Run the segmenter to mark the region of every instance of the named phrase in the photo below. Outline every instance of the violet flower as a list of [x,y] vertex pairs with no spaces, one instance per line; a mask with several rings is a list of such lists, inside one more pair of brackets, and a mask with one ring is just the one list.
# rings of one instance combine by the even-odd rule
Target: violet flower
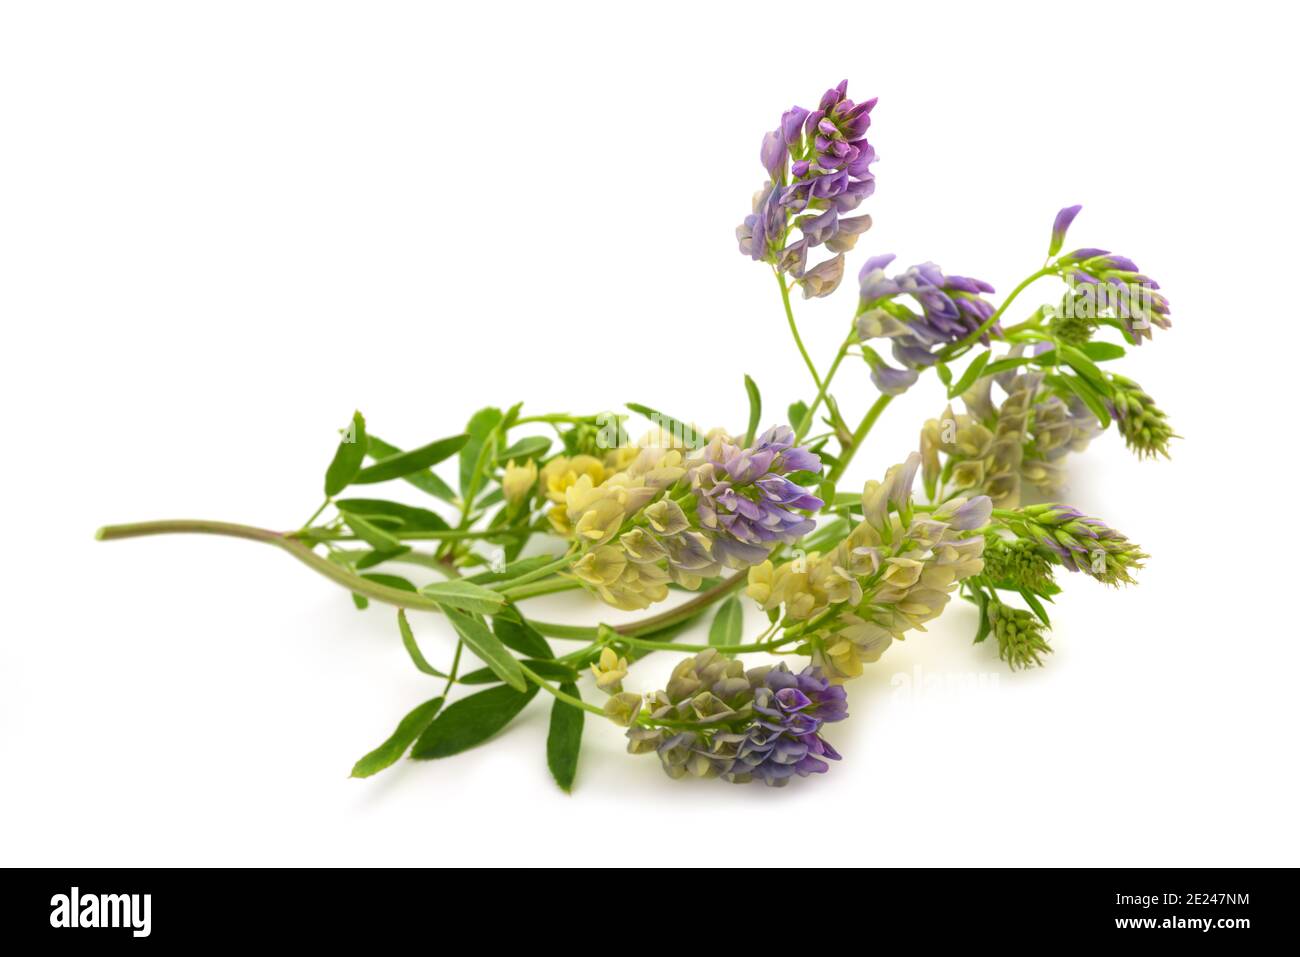
[[[1168,300],[1158,292],[1160,285],[1142,272],[1134,261],[1101,248],[1083,247],[1061,256],[1053,265],[1053,271],[1071,284],[1075,307],[1084,311],[1088,318],[1101,318],[1112,314],[1133,345],[1141,345],[1143,338],[1151,338],[1153,325],[1166,330],[1171,325]],[[1078,204],[1059,211],[1054,222],[1048,257],[1056,255],[1062,247],[1068,229],[1081,209]]]
[[846,693],[844,687],[831,684],[817,667],[809,666],[798,674],[791,673],[784,662],[770,669],[756,669],[748,674],[755,687],[753,703],[754,721],[743,733],[716,735],[715,746],[734,747],[734,762],[724,776],[740,783],[756,778],[771,786],[782,786],[795,775],[804,776],[828,771],[827,760],[840,760],[840,755],[819,735],[823,724],[847,718]]
[[819,457],[795,443],[793,428],[779,425],[765,432],[751,449],[742,449],[724,436],[717,436],[687,463],[689,484],[695,496],[695,509],[701,529],[712,543],[713,558],[732,568],[742,568],[763,561],[778,543],[792,543],[815,528],[815,522],[799,511],[820,509],[824,502],[790,479],[790,474],[822,471]]
[[1171,326],[1169,301],[1159,291],[1159,283],[1141,273],[1137,264],[1130,259],[1099,248],[1082,248],[1061,256],[1056,263],[1057,272],[1071,284],[1074,293],[1085,301],[1083,307],[1099,318],[1110,312],[1121,325],[1131,344],[1137,345],[1152,337],[1152,326],[1167,330]]
[[[753,201],[753,211],[736,230],[740,251],[756,260],[768,262],[801,281],[806,297],[829,295],[844,276],[841,254],[852,249],[860,235],[872,225],[870,216],[843,218],[873,192],[875,180],[870,168],[877,155],[866,137],[875,98],[858,104],[847,98],[845,81],[826,92],[813,112],[796,106],[784,113],[777,128],[764,136],[760,146],[760,161],[770,177]],[[808,251],[823,244],[837,257],[807,269]],[[801,238],[786,244],[791,229],[798,229]]]
[[[977,279],[947,275],[934,263],[923,263],[891,277],[884,272],[894,256],[885,254],[868,260],[859,274],[861,297],[855,328],[859,339],[864,342],[877,338],[890,338],[893,356],[908,370],[925,369],[937,361],[936,350],[962,341],[982,328],[995,312],[995,307],[982,294],[994,292],[992,285]],[[904,376],[883,363],[873,363],[873,377],[882,391],[906,385]],[[994,324],[982,330],[980,341],[988,343],[990,335],[1001,335],[1000,326]],[[896,300],[908,296],[921,308],[919,314]]]
[[1082,208],[1080,204],[1061,209],[1054,220],[1048,254],[1049,258],[1055,256],[1062,247],[1069,227]]

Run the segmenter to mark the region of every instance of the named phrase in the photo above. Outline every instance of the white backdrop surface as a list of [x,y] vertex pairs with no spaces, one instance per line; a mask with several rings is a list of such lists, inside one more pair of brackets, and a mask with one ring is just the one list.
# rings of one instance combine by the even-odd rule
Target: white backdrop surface
[[[1284,4],[816,4],[747,3],[640,5],[237,3],[3,4],[0,19],[0,309],[4,333],[3,604],[0,655],[0,863],[45,865],[626,863],[698,866],[722,848],[729,863],[764,864],[776,833],[827,841],[841,864],[1296,864],[1298,647],[1294,616],[1292,383],[1296,342],[1288,260],[1294,237],[1294,65]],[[769,272],[737,254],[732,233],[761,180],[758,139],[793,102],[809,104],[846,75],[856,99],[876,95],[877,194],[862,207],[876,219],[849,264],[885,250],[1009,288],[1040,264],[1055,210],[1083,202],[1070,239],[1133,256],[1173,300],[1175,327],[1124,361],[1184,435],[1171,462],[1138,463],[1110,433],[1074,462],[1069,500],[1126,531],[1152,555],[1139,587],[1111,592],[1085,578],[1066,582],[1047,668],[1011,675],[990,643],[973,647],[974,612],[961,603],[850,687],[852,717],[830,735],[844,761],[783,791],[666,779],[653,758],[624,757],[620,729],[592,720],[574,795],[556,790],[544,766],[546,703],[539,700],[492,745],[440,763],[405,763],[368,782],[348,779],[350,765],[435,687],[409,666],[387,609],[355,613],[346,594],[269,548],[212,538],[93,542],[99,524],[197,516],[290,528],[312,512],[338,427],[356,407],[390,441],[412,445],[457,431],[473,409],[525,399],[530,411],[593,411],[636,400],[712,425],[744,421],[743,372],[756,378],[772,411],[809,394]],[[891,408],[850,474],[858,483],[903,457],[943,400],[931,378]],[[853,313],[852,280],[833,297],[798,307],[810,348],[824,365]],[[847,368],[836,391],[852,418],[872,397],[864,369]],[[445,661],[452,643],[436,618],[415,617],[427,653]],[[673,660],[660,654],[634,669],[633,687],[656,688]],[[573,610],[558,596],[538,603],[551,619]]]

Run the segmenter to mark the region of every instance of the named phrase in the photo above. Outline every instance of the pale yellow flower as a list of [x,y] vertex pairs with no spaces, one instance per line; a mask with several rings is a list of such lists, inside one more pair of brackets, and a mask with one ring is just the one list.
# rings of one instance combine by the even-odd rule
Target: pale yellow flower
[[538,469],[535,461],[529,459],[522,465],[516,465],[514,461],[510,460],[507,465],[501,483],[504,496],[509,505],[516,508],[527,499],[538,479]]
[[626,658],[620,657],[609,647],[604,647],[601,652],[598,662],[592,664],[591,669],[599,689],[608,694],[618,694],[622,692],[622,679],[628,674],[628,662]]
[[746,595],[765,608],[772,592],[774,573],[774,567],[772,561],[768,560],[758,565],[752,566],[748,569]]
[[598,459],[589,455],[578,455],[571,458],[561,456],[553,459],[544,466],[540,475],[542,485],[548,499],[557,504],[564,504],[567,489],[577,482],[581,476],[587,476],[596,486],[604,481],[609,473]]

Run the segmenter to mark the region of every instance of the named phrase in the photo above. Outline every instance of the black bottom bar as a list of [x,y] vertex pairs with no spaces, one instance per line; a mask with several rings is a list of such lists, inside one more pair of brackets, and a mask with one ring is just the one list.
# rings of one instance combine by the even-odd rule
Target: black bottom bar
[[[535,938],[563,925],[569,938],[589,926],[597,937],[587,945],[668,933],[734,940],[752,928],[762,943],[779,946],[787,933],[793,944],[824,928],[862,931],[864,947],[873,929],[916,936],[918,940],[1077,941],[1129,939],[1178,946],[1202,940],[1231,945],[1258,934],[1294,933],[1290,905],[1295,870],[1171,869],[1115,870],[869,870],[814,873],[784,855],[767,869],[705,870],[685,859],[679,872],[573,873],[560,878],[526,874],[496,876],[393,870],[207,870],[9,870],[8,891],[0,900],[0,917],[8,934],[91,944],[146,946],[148,941],[217,943],[245,941],[376,945],[391,937],[445,939],[446,932],[484,934],[483,944],[495,946],[512,933]],[[719,926],[730,910],[737,917],[734,927]]]

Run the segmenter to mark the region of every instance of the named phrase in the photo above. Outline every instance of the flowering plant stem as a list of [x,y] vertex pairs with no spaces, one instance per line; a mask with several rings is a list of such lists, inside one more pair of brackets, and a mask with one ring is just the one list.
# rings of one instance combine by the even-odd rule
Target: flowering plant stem
[[822,390],[822,379],[802,340],[794,314],[790,296],[790,285],[786,282],[782,272],[774,271],[780,290],[785,313],[790,331],[799,352],[816,386]]
[[972,332],[958,342],[940,351],[939,356],[943,362],[964,354],[995,326],[1010,305],[1022,292],[1039,279],[1053,274],[1047,266],[1038,270],[1021,281],[1003,301],[997,309]]
[[851,442],[843,451],[838,462],[828,473],[828,478],[832,481],[838,480],[847,469],[854,456],[863,443],[876,422],[893,399],[893,395],[883,394],[876,399],[854,431]]
[[155,535],[195,533],[239,538],[275,545],[324,576],[358,594],[402,608],[430,611],[441,611],[441,605],[420,595],[366,579],[315,553],[293,533],[278,532],[235,523],[203,520],[162,520],[101,527],[96,534],[97,540],[108,541]]

